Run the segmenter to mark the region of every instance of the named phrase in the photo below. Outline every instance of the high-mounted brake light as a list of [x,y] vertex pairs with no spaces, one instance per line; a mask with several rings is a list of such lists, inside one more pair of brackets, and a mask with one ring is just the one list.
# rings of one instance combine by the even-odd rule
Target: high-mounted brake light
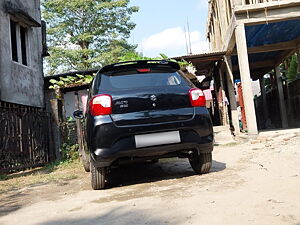
[[150,72],[150,69],[137,69],[137,71],[143,73]]
[[112,113],[112,97],[109,95],[105,94],[101,94],[101,95],[94,96],[90,101],[90,111],[92,116],[107,115],[108,115]]
[[199,107],[206,106],[206,101],[205,96],[202,90],[201,90],[197,88],[192,88],[194,89],[190,89],[189,92],[190,99],[191,105],[195,107]]

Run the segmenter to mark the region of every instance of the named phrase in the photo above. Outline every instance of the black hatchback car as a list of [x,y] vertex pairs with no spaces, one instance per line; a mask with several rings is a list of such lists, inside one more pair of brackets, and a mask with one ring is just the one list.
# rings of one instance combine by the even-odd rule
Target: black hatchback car
[[[91,171],[91,183],[93,189],[103,189],[111,168],[120,165],[125,162],[132,162],[142,160],[156,161],[161,158],[177,157],[188,158],[192,167],[197,174],[201,174],[209,172],[212,162],[213,138],[213,130],[211,120],[206,107],[205,97],[202,91],[194,86],[184,75],[176,62],[166,61],[144,60],[119,63],[103,67],[97,74],[90,86],[87,110],[85,117],[86,151],[81,155],[85,169]],[[73,113],[76,118],[83,118],[82,112],[78,111]]]

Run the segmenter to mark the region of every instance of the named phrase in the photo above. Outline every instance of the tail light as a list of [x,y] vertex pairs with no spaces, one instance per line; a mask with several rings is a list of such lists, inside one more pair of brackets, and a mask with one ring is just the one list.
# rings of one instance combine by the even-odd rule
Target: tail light
[[150,69],[137,69],[137,71],[141,73],[145,73],[150,72]]
[[107,115],[111,114],[112,112],[112,97],[109,95],[105,94],[101,94],[94,97],[90,100],[90,111],[92,116]]
[[195,107],[206,106],[206,101],[205,96],[202,90],[201,90],[197,88],[192,88],[194,89],[190,89],[189,92],[190,99],[191,105]]

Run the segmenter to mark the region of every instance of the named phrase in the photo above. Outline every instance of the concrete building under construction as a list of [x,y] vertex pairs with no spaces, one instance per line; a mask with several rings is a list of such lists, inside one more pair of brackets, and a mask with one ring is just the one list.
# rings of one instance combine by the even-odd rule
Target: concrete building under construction
[[[286,129],[292,122],[288,118],[286,97],[284,91],[280,66],[284,60],[296,52],[300,61],[300,0],[210,0],[207,27],[207,37],[210,43],[211,50],[216,53],[218,59],[211,60],[217,65],[217,71],[214,72],[215,79],[227,90],[228,98],[230,102],[230,112],[231,122],[237,134],[239,131],[239,122],[235,92],[235,80],[240,80],[242,88],[242,95],[244,106],[244,112],[247,124],[247,129],[249,134],[258,134],[258,129],[257,118],[258,114],[255,110],[255,104],[253,100],[252,84],[252,80],[260,80],[262,103],[261,105],[265,120],[273,113],[267,108],[264,75],[269,73],[274,82],[279,107],[281,127]],[[193,57],[198,60],[204,56]],[[295,102],[296,106],[300,108],[299,102]],[[186,59],[191,58],[193,56],[187,56]]]

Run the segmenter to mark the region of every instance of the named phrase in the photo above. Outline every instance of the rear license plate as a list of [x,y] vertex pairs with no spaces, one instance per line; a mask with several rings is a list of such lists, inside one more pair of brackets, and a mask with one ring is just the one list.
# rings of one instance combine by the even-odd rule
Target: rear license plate
[[180,143],[181,141],[179,131],[171,131],[173,132],[154,133],[152,134],[136,135],[135,138],[136,147],[138,148],[152,146],[158,145],[169,144]]

